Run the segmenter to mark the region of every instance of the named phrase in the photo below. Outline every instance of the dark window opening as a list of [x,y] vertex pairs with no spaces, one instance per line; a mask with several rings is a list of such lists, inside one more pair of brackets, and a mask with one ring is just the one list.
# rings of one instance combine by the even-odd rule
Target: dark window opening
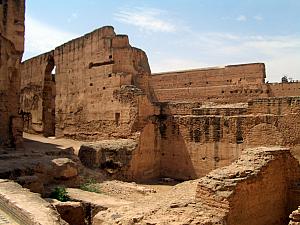
[[109,59],[112,59],[112,55],[109,55]]
[[109,74],[108,77],[112,77],[112,74]]
[[92,67],[97,67],[105,65],[109,65],[114,64],[114,61],[112,60],[108,61],[106,61],[98,63],[92,63],[94,62],[89,63],[89,69],[94,68]]
[[196,142],[200,142],[201,136],[201,132],[199,128],[198,128],[194,130],[194,141]]
[[115,120],[116,126],[119,126],[120,118],[120,113],[115,113]]
[[90,86],[93,86],[93,83],[90,83]]
[[103,87],[103,90],[107,89],[105,88],[107,87]]

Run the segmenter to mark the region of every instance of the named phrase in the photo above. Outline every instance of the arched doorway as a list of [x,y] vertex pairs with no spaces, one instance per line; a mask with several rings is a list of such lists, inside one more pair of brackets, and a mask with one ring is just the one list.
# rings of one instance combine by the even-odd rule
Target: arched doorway
[[49,56],[48,59],[48,63],[45,70],[44,82],[43,91],[43,120],[42,118],[43,124],[43,135],[47,137],[50,136],[55,136],[55,97],[56,93],[55,84],[55,64],[53,56]]

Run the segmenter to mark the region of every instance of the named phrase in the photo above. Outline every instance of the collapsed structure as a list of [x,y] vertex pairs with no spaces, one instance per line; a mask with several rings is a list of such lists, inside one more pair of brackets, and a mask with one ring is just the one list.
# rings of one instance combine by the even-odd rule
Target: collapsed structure
[[[130,180],[142,180],[160,177],[169,177],[185,180],[201,177],[212,170],[229,164],[238,158],[243,149],[250,147],[277,145],[290,146],[297,150],[299,143],[299,125],[300,83],[283,83],[273,84],[265,83],[265,65],[260,63],[232,65],[221,68],[211,68],[155,74],[151,74],[146,54],[142,50],[131,47],[127,36],[115,34],[113,27],[103,27],[58,47],[54,50],[25,61],[22,65],[21,107],[25,115],[25,131],[30,132],[82,140],[99,141],[109,139],[110,143],[117,142],[115,150],[106,150],[101,142],[90,148],[81,148],[81,154],[85,165],[117,171],[118,176]],[[127,139],[136,143],[136,148],[129,150],[121,139]],[[55,67],[55,74],[50,73]]]

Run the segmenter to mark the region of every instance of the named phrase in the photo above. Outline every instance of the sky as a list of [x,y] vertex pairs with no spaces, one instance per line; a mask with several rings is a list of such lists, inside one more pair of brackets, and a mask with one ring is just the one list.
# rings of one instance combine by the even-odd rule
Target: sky
[[283,75],[300,81],[300,21],[299,17],[300,5],[300,0],[83,0],[26,0],[25,35],[25,51],[23,59],[27,59],[50,50],[72,39],[83,35],[103,26],[110,25],[114,26],[116,34],[128,34],[132,46],[143,49],[147,54],[152,73],[158,72],[169,71],[257,62],[266,63],[267,81],[278,83]]

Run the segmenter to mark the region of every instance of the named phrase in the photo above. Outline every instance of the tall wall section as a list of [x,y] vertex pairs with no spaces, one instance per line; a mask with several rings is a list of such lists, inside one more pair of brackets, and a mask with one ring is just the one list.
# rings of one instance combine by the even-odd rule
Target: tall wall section
[[20,64],[24,48],[24,24],[25,2],[24,0],[2,0],[0,3],[0,145],[13,146],[22,144],[22,120],[19,115],[19,100],[20,78],[19,64]]
[[174,101],[187,101],[192,102],[203,101],[207,101],[223,103],[227,103],[246,102],[255,98],[272,97],[295,96],[300,96],[300,83],[295,83],[273,84],[265,83],[265,67],[263,63],[254,63],[252,64],[246,64],[225,66],[224,68],[214,68],[200,69],[184,71],[170,72],[154,74],[150,77],[150,81],[151,91],[153,92],[154,100],[159,102]]
[[299,159],[300,135],[299,123],[300,115],[300,102],[299,97],[279,97],[277,98],[258,99],[244,104],[209,105],[202,103],[174,103],[164,104],[162,112],[164,119],[158,124],[161,138],[160,147],[161,156],[160,165],[161,176],[186,180],[187,179],[202,177],[211,171],[217,168],[228,165],[238,158],[244,149],[251,147],[266,146],[289,146]]
[[[130,168],[126,173],[127,179],[145,179],[159,176],[159,136],[157,127],[152,117],[160,113],[159,108],[152,104],[149,98],[149,88],[148,78],[151,74],[146,54],[141,50],[130,46],[127,35],[116,35],[112,26],[103,27],[58,47],[54,50],[23,62],[22,67],[22,89],[21,100],[26,132],[41,133],[46,136],[53,135],[60,137],[64,136],[68,138],[93,141],[107,139],[134,139],[138,146],[131,154]],[[55,74],[51,74],[51,70],[55,69]],[[51,125],[55,124],[55,130]]]
[[42,133],[47,136],[54,135],[55,127],[55,74],[52,74],[52,70],[54,69],[54,60],[53,51],[49,52],[33,58],[22,63],[21,68],[22,75],[21,84],[21,96],[20,100],[24,118],[24,131],[32,133]]
[[[81,139],[97,139],[113,137],[129,137],[137,129],[139,120],[138,99],[143,102],[146,97],[146,92],[133,85],[146,82],[141,81],[151,74],[146,54],[142,50],[131,47],[127,35],[115,35],[113,27],[103,27],[58,47],[52,51],[25,61],[22,66],[22,94],[21,98],[22,108],[26,115],[25,126],[28,132],[36,132],[47,133],[47,127],[53,119],[50,114],[55,112],[55,131],[52,135]],[[55,74],[51,75],[51,70],[55,67]],[[55,104],[52,103],[55,98]]]

